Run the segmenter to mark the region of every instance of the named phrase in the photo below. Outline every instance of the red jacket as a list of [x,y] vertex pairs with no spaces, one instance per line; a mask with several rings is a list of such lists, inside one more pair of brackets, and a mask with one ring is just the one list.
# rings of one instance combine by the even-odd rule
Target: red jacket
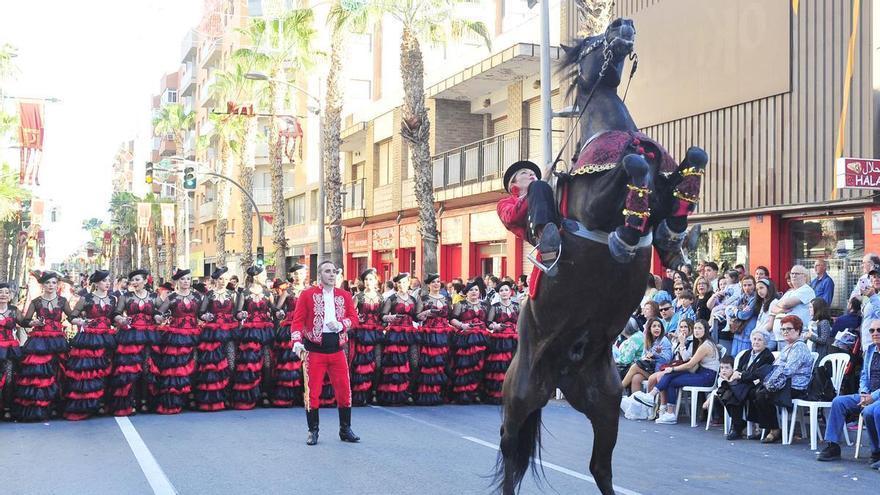
[[[290,324],[292,341],[295,343],[300,342],[305,338],[314,343],[320,345],[322,341],[324,321],[324,311],[323,288],[319,286],[306,289],[297,298],[294,315]],[[347,291],[334,287],[334,303],[336,319],[342,324],[343,329],[339,334],[339,345],[346,343],[348,339],[347,333],[353,322],[357,321],[357,315],[351,294]]]
[[520,239],[526,239],[527,217],[528,204],[525,196],[521,197],[512,194],[507,197],[500,200],[497,205],[497,213],[503,225]]

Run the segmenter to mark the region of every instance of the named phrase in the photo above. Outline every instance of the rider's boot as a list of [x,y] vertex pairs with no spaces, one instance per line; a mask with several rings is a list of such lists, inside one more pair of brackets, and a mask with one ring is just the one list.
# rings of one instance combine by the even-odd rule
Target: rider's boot
[[539,268],[551,277],[555,276],[558,271],[557,261],[561,253],[561,239],[558,227],[553,223],[548,223],[542,230],[537,243],[537,250],[540,254],[540,260],[533,260]]

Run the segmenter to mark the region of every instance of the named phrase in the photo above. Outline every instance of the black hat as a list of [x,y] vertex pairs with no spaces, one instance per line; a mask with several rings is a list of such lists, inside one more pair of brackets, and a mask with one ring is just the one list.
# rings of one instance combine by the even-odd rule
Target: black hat
[[246,274],[253,277],[263,272],[263,268],[256,265],[253,265],[246,270]]
[[438,273],[430,273],[425,277],[424,282],[426,285],[431,283],[436,280],[440,277]]
[[880,264],[873,264],[872,267],[868,273],[868,275],[880,274]]
[[366,277],[370,275],[371,274],[377,275],[377,270],[374,268],[370,267],[365,270],[359,275],[359,279],[363,282],[365,282]]
[[288,269],[288,273],[290,273],[305,269],[308,268],[304,265],[299,263],[296,263]]
[[509,192],[509,184],[511,179],[518,170],[525,169],[531,169],[536,175],[539,181],[542,177],[542,173],[540,167],[536,164],[527,160],[521,160],[523,161],[518,161],[508,167],[504,174],[503,183],[505,190]]
[[498,292],[502,286],[506,286],[510,288],[512,290],[514,290],[514,283],[508,280],[503,280],[498,283],[497,283],[495,288],[496,292]]
[[402,279],[410,277],[410,273],[406,272],[402,272],[395,276],[392,280],[396,283],[401,281]]
[[211,277],[212,279],[216,280],[218,279],[229,270],[228,269],[227,267],[219,267],[212,272]]
[[192,272],[188,269],[184,270],[178,269],[174,274],[172,277],[172,280],[176,281],[190,274]]
[[286,282],[278,278],[277,278],[273,281],[272,285],[272,289],[279,289],[285,286]]
[[110,272],[106,270],[96,270],[89,278],[89,283],[97,283],[102,281],[109,277]]
[[131,279],[136,276],[140,275],[144,277],[145,279],[149,274],[148,270],[142,269],[138,269],[133,271],[128,274],[128,278]]
[[201,293],[202,294],[206,294],[207,292],[207,287],[205,283],[200,282],[193,285],[193,289],[197,292]]
[[164,289],[169,291],[173,291],[174,289],[173,285],[169,282],[166,282],[160,285],[161,290],[162,289]]
[[56,272],[52,271],[45,271],[39,276],[38,281],[40,284],[44,284],[48,282],[50,279],[55,278],[57,281],[60,277]]
[[486,288],[483,279],[480,277],[475,277],[466,284],[463,292],[466,294],[474,287],[478,287],[480,291],[481,296],[484,296]]
[[11,285],[7,282],[0,282],[0,289],[11,289]]

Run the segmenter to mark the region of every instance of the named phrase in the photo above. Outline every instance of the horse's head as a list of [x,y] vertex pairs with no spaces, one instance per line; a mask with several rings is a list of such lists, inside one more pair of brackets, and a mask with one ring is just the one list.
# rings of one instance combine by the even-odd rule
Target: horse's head
[[579,87],[582,94],[591,91],[597,84],[611,88],[616,88],[621,82],[624,63],[627,57],[634,51],[635,29],[631,19],[618,18],[609,25],[603,34],[585,38],[580,40],[572,47],[562,46],[565,53],[562,65],[563,69],[569,67],[576,83],[572,88]]

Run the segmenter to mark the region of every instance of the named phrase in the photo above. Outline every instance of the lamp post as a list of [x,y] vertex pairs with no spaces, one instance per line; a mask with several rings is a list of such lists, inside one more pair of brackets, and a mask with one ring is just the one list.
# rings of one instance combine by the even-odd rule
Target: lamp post
[[247,79],[261,81],[269,81],[283,84],[292,88],[310,98],[314,103],[315,107],[307,107],[307,110],[319,118],[319,149],[318,172],[319,177],[318,220],[318,229],[317,252],[319,263],[323,256],[325,244],[325,184],[324,161],[324,117],[321,107],[320,99],[314,96],[305,90],[291,83],[284,80],[270,78],[268,75],[258,72],[250,72],[243,75]]

